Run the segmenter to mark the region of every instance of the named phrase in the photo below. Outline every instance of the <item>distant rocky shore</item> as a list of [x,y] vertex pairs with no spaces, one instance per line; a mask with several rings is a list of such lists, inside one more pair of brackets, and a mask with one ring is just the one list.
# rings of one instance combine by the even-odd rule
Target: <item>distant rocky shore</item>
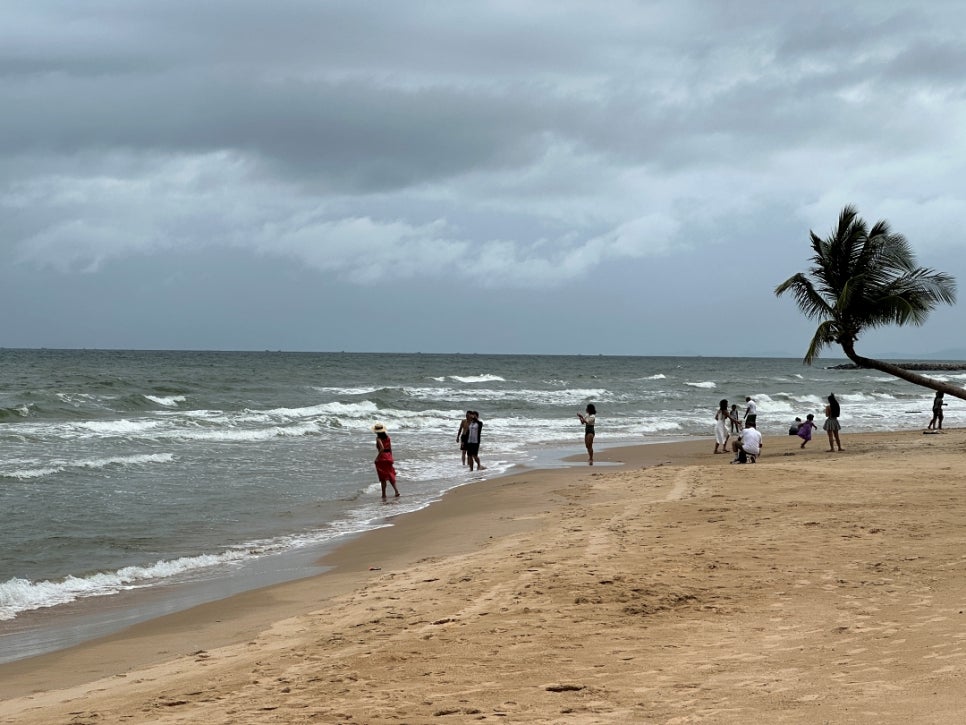
[[[906,370],[915,371],[962,371],[966,370],[966,362],[910,362],[906,363],[891,363],[898,367]],[[827,369],[844,370],[851,370],[860,369],[863,367],[852,363],[829,366]]]

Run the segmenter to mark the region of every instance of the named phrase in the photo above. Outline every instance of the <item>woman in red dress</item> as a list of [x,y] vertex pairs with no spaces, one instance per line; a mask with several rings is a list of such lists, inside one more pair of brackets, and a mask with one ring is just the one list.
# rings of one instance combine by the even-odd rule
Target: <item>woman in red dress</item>
[[371,428],[376,435],[377,454],[374,463],[381,486],[383,499],[387,498],[387,483],[392,486],[396,497],[400,495],[396,483],[396,472],[394,468],[394,462],[391,445],[391,440],[386,431],[386,427],[382,423],[377,423]]

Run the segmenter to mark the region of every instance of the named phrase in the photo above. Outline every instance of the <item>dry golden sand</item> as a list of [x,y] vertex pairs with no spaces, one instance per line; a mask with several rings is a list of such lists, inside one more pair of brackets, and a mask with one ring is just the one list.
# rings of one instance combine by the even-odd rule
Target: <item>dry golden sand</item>
[[966,465],[966,432],[957,429],[938,436],[914,432],[843,437],[845,453],[825,453],[822,437],[799,451],[796,438],[769,438],[758,465],[728,466],[729,456],[711,456],[712,442],[609,450],[599,457],[627,465],[528,473],[460,489],[438,504],[342,548],[333,558],[335,573],[238,597],[138,627],[102,642],[0,668],[0,722],[7,723],[537,723],[960,723],[966,721]]

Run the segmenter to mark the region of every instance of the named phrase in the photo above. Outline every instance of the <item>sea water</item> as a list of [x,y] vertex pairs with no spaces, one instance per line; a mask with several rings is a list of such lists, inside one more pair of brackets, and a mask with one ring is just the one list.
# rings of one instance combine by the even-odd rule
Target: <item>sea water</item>
[[[28,617],[33,630],[65,622],[83,601],[126,601],[139,617],[196,602],[178,595],[188,583],[213,597],[308,573],[320,550],[355,534],[390,524],[393,516],[429,505],[447,490],[523,466],[547,465],[582,451],[582,429],[576,416],[591,401],[597,406],[597,447],[711,436],[717,402],[724,397],[744,408],[745,395],[755,397],[763,435],[784,435],[792,420],[812,412],[820,422],[826,396],[834,391],[842,405],[843,432],[921,428],[929,419],[933,392],[877,372],[807,367],[793,359],[240,352],[0,350],[0,645],[0,662],[55,646],[15,638]],[[402,496],[384,505],[375,476],[373,422],[384,422],[392,438]],[[480,458],[488,469],[471,473],[461,465],[456,433],[466,409],[478,410],[484,423]],[[966,425],[966,406],[951,398],[945,424]],[[934,376],[963,385],[966,374],[946,373]]]

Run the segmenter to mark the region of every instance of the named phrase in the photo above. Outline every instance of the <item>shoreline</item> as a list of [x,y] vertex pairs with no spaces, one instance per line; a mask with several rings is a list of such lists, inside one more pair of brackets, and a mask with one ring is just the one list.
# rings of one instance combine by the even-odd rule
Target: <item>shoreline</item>
[[[715,643],[704,642],[705,650],[759,638],[776,623],[743,615],[757,613],[769,596],[806,623],[812,638],[828,638],[844,625],[850,640],[861,639],[862,617],[876,619],[869,604],[857,603],[851,623],[816,627],[809,610],[837,587],[832,569],[855,567],[845,559],[802,572],[799,565],[854,539],[870,539],[873,555],[867,580],[896,578],[888,566],[916,567],[874,549],[890,533],[903,534],[904,521],[936,510],[946,512],[936,531],[955,534],[966,518],[950,484],[935,484],[928,501],[919,501],[889,476],[927,471],[937,481],[956,478],[948,466],[963,454],[962,430],[952,429],[942,436],[923,436],[918,429],[904,432],[843,435],[846,452],[824,454],[824,436],[817,436],[805,452],[799,452],[796,437],[769,437],[758,466],[727,466],[730,456],[711,456],[712,439],[605,449],[597,454],[602,466],[579,465],[583,455],[574,455],[572,467],[520,472],[454,488],[427,508],[400,516],[391,527],[371,531],[341,545],[319,563],[333,568],[312,577],[247,592],[135,625],[122,632],[52,653],[0,665],[0,720],[43,723],[40,706],[127,715],[134,722],[160,722],[183,706],[145,712],[133,705],[158,696],[146,693],[179,690],[216,669],[214,691],[233,701],[243,689],[250,704],[254,661],[275,658],[283,651],[298,650],[320,670],[329,667],[310,653],[317,650],[325,661],[366,669],[346,644],[358,626],[377,670],[358,679],[370,684],[364,693],[344,681],[345,698],[325,705],[356,713],[355,721],[388,722],[390,717],[375,701],[392,693],[419,722],[435,714],[417,705],[428,691],[408,676],[383,680],[388,671],[405,669],[404,661],[428,658],[436,639],[465,640],[475,646],[526,649],[519,637],[538,639],[551,633],[564,645],[540,645],[558,657],[570,638],[584,647],[554,664],[531,662],[543,682],[563,684],[586,659],[620,679],[624,666],[644,651],[665,663],[659,678],[693,678],[695,665],[683,652],[701,649],[686,641],[701,634],[690,630],[698,622],[716,632]],[[448,688],[435,678],[435,690],[487,690],[459,652],[449,650],[422,667],[450,672]],[[648,623],[634,638],[672,634],[673,648],[643,641],[629,649],[605,635],[611,654],[596,652],[586,630],[614,633],[642,616]],[[824,530],[822,511],[857,487],[878,487],[877,498],[858,490],[856,501],[843,499],[838,524],[847,534],[831,536],[822,548],[803,549],[790,531],[813,538]],[[616,695],[596,680],[571,691],[567,702],[596,698],[613,703]],[[535,695],[529,722],[552,722],[563,710],[547,710],[545,688]],[[550,605],[541,598],[555,586],[537,582],[550,571],[572,591]],[[966,675],[966,653],[951,647],[946,662],[956,676]],[[199,698],[181,698],[207,722],[220,722]],[[589,539],[574,567],[566,566],[570,541]],[[903,587],[892,584],[851,593],[888,598]],[[753,668],[755,657],[731,659],[721,654],[719,667]],[[895,509],[893,523],[869,524],[861,503],[885,518]],[[945,564],[952,579],[966,567],[961,554]],[[809,701],[808,716],[819,716],[818,705],[836,698],[828,694]],[[469,616],[465,608],[491,600],[501,604]],[[944,607],[941,620],[958,627],[965,621]],[[920,632],[943,628],[928,618],[916,620]],[[639,587],[624,588],[621,582],[632,576],[650,578]],[[767,554],[778,550],[778,571],[768,574]],[[850,657],[846,647],[837,654],[826,651],[823,663]],[[920,586],[915,596],[939,600],[940,582],[931,594]],[[267,700],[294,703],[297,698],[265,692]],[[756,580],[758,588],[736,580],[734,569]],[[405,636],[410,629],[428,630],[429,639]],[[741,722],[722,709],[716,722]],[[722,539],[710,533],[722,526],[731,528]],[[804,657],[789,641],[788,658]],[[492,637],[477,625],[488,616]],[[657,711],[648,716],[666,722],[671,715]],[[553,623],[535,627],[553,609]],[[615,618],[607,607],[622,599]],[[637,533],[626,541],[620,534],[624,529]],[[384,644],[395,637],[403,638],[388,650]],[[612,602],[611,590],[625,591]],[[717,587],[729,595],[710,596]],[[647,669],[640,660],[637,678]],[[315,639],[299,633],[318,631]]]
[[[387,526],[411,512],[400,514],[388,513],[380,523],[365,531],[345,535],[330,541],[245,562],[240,570],[216,573],[212,577],[193,581],[167,582],[160,585],[119,592],[103,597],[85,597],[65,604],[22,612],[14,620],[0,621],[0,666],[42,655],[50,654],[114,634],[147,621],[249,592],[324,574],[328,568],[323,562],[327,555],[355,539]],[[557,470],[572,467],[582,457],[572,452],[579,447],[575,444],[546,447],[537,452],[531,461],[514,465],[507,471],[494,472],[492,478],[470,479],[443,491],[438,498],[428,501],[423,508],[436,505],[444,496],[457,489],[535,470]],[[637,445],[660,445],[685,441],[673,439],[669,441],[649,441],[642,443],[619,441],[599,446],[600,451]]]
[[[201,601],[169,613],[139,618],[127,625],[93,637],[85,637],[64,647],[0,663],[0,699],[10,697],[9,682],[35,667],[42,671],[52,662],[89,647],[101,649],[105,664],[125,660],[121,653],[114,654],[114,643],[134,639],[162,637],[169,628],[174,633],[199,620],[210,625],[211,640],[205,640],[205,647],[223,646],[234,640],[233,625],[215,614],[222,608],[243,619],[242,632],[249,632],[272,623],[249,612],[284,603],[291,597],[301,600],[310,584],[320,579],[326,583],[320,603],[364,582],[371,577],[365,558],[383,560],[382,549],[403,550],[420,539],[409,538],[408,530],[423,525],[423,518],[429,521],[453,515],[450,509],[461,510],[465,504],[463,500],[472,491],[472,500],[486,496],[485,489],[522,477],[536,475],[541,477],[600,471],[614,471],[629,464],[620,458],[628,456],[647,465],[670,463],[671,459],[690,460],[709,444],[706,439],[604,446],[596,452],[597,467],[582,466],[586,454],[577,453],[560,456],[545,455],[540,468],[523,467],[482,480],[468,482],[445,491],[439,499],[416,511],[385,517],[389,525],[362,532],[336,544],[320,548],[324,553],[310,554],[317,572],[291,580],[243,590],[214,600]],[[94,608],[103,603],[96,597],[69,605],[81,610]],[[132,596],[164,598],[164,593],[136,592]],[[146,658],[136,664],[150,664],[159,658]],[[461,550],[462,542],[455,541],[450,544]],[[105,666],[102,675],[110,674],[110,667]],[[35,687],[40,681],[34,677],[31,681]],[[408,533],[401,536],[400,527]]]
[[[389,512],[371,528],[307,547],[273,554],[263,559],[256,559],[243,563],[240,570],[216,572],[210,578],[172,582],[99,596],[83,597],[69,603],[22,612],[15,619],[0,622],[0,666],[29,658],[53,653],[118,633],[128,628],[157,618],[253,591],[325,574],[328,567],[322,563],[327,555],[355,539],[387,526],[412,511],[399,514]],[[433,506],[452,490],[534,470],[556,470],[572,467],[579,457],[573,453],[578,445],[552,445],[538,451],[530,462],[516,464],[506,471],[492,472],[492,478],[468,479],[441,492],[438,498],[427,501],[422,508]],[[618,441],[601,446],[600,450],[628,447],[632,441]],[[665,441],[649,441],[638,445],[663,445]]]

